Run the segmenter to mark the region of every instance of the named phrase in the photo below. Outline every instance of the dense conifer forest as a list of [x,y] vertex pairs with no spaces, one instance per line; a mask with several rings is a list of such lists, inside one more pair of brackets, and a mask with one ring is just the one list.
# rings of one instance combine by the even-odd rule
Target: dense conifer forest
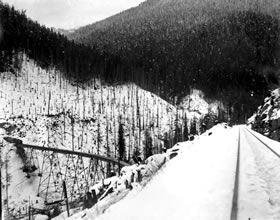
[[1,56],[0,60],[1,64],[1,71],[10,70],[14,55],[18,52],[23,52],[36,61],[41,67],[55,67],[63,72],[70,78],[83,82],[94,76],[99,77],[101,73],[105,73],[101,76],[104,76],[107,70],[104,69],[105,66],[109,68],[110,64],[109,62],[113,62],[114,58],[109,58],[110,56],[105,54],[101,54],[95,49],[68,40],[65,36],[58,33],[53,29],[43,26],[38,23],[33,21],[27,17],[24,11],[18,11],[6,4],[0,3],[0,11],[2,32],[1,49]]
[[245,121],[244,115],[250,115],[262,101],[272,84],[278,84],[277,69],[279,65],[278,57],[279,45],[279,21],[277,12],[279,8],[277,1],[219,1],[168,1],[158,0],[144,2],[139,6],[97,23],[79,29],[72,34],[66,37],[27,18],[24,11],[20,13],[13,8],[1,3],[1,18],[2,34],[0,66],[2,70],[9,69],[13,54],[20,50],[26,53],[43,67],[49,67],[54,66],[62,71],[69,77],[82,83],[93,77],[99,77],[109,83],[117,83],[131,81],[150,91],[154,92],[173,104],[178,104],[189,92],[193,88],[202,90],[208,99],[224,101],[231,120],[235,122]]
[[80,43],[95,46],[103,51],[109,51],[121,58],[124,63],[133,64],[136,71],[132,71],[138,76],[145,75],[148,82],[139,82],[168,100],[183,97],[187,94],[190,88],[197,88],[205,92],[208,98],[218,99],[227,102],[228,108],[234,108],[233,120],[242,121],[241,115],[245,113],[251,114],[263,98],[272,84],[278,84],[277,70],[279,63],[278,53],[279,47],[279,1],[258,1],[254,0],[246,1],[190,1],[178,0],[174,1],[159,0],[155,1],[147,1],[139,6],[102,21],[79,29],[68,37]]
[[[247,122],[255,129],[279,141],[280,136],[279,121],[280,89],[274,91],[271,96],[262,101],[272,89],[279,87],[280,70],[280,5],[279,0],[147,0],[138,6],[96,23],[71,31],[46,27],[29,18],[25,11],[19,11],[0,0],[0,132],[1,162],[5,174],[2,181],[5,191],[4,208],[11,219],[20,219],[43,213],[48,219],[58,215],[64,210],[65,202],[70,201],[71,210],[89,207],[88,201],[83,199],[91,191],[98,201],[98,215],[108,208],[106,202],[103,210],[101,199],[113,205],[133,189],[140,190],[168,161],[181,154],[181,158],[175,171],[188,177],[182,186],[190,182],[189,174],[203,173],[206,178],[198,181],[202,183],[213,183],[219,196],[221,186],[209,178],[213,173],[213,164],[219,174],[231,175],[235,180],[228,184],[230,199],[234,198],[232,187],[237,182],[239,169],[239,154],[243,156],[248,153],[248,160],[253,154],[246,152],[256,140],[248,138],[242,124],[237,138],[237,126],[230,125]],[[175,175],[170,175],[170,188],[178,188],[178,195],[182,193]],[[194,183],[184,198],[198,185],[197,192],[201,193],[201,187],[197,184],[197,175],[193,175]],[[251,163],[244,163],[257,170],[258,156]],[[257,181],[260,176],[258,171],[252,180]],[[261,180],[260,189],[265,190]],[[257,109],[257,113],[247,120]],[[214,186],[209,192],[213,195]],[[219,168],[228,167],[227,171]],[[240,136],[246,140],[241,142]],[[273,183],[278,184],[277,178]]]

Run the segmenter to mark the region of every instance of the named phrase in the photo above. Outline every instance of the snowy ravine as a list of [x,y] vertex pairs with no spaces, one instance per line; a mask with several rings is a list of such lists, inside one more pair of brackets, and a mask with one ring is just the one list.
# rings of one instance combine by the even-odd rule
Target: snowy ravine
[[[124,124],[127,152],[132,151],[132,146],[137,146],[142,150],[144,143],[146,130],[152,136],[154,149],[155,153],[160,152],[163,142],[174,135],[175,123],[180,127],[184,128],[185,119],[190,127],[190,121],[194,118],[198,120],[210,111],[217,112],[217,104],[210,105],[203,100],[203,96],[198,91],[194,90],[193,94],[189,96],[179,109],[161,99],[157,96],[140,88],[134,84],[130,84],[111,86],[103,84],[98,80],[94,79],[83,85],[78,85],[64,78],[63,74],[54,69],[44,70],[23,54],[19,54],[21,62],[20,69],[14,74],[7,72],[0,74],[0,120],[17,126],[16,132],[12,133],[27,142],[32,143],[53,145],[54,144],[77,148],[80,146],[91,145],[93,149],[96,149],[97,143],[97,135],[99,132],[100,138],[99,142],[101,152],[107,144],[112,146],[112,152],[116,147],[116,135],[120,123]],[[72,129],[75,134],[72,142]],[[106,132],[108,132],[109,140],[106,139]],[[56,138],[59,140],[50,140],[50,138]],[[71,136],[70,141],[68,136]]]
[[[204,101],[201,93],[195,90],[186,100],[187,100],[180,109],[168,103],[157,96],[140,88],[134,84],[115,85],[115,86],[105,84],[99,80],[94,79],[82,85],[78,85],[65,78],[63,74],[54,69],[43,69],[24,54],[16,54],[19,69],[14,73],[8,72],[0,73],[0,121],[1,141],[5,149],[1,152],[2,172],[7,174],[3,179],[4,186],[3,190],[5,199],[6,188],[8,184],[10,214],[26,213],[26,205],[30,203],[39,208],[44,208],[43,198],[37,196],[39,172],[38,170],[31,175],[31,179],[26,178],[26,173],[22,172],[23,162],[16,152],[16,148],[2,139],[6,135],[19,138],[25,143],[48,147],[66,149],[104,155],[116,158],[118,157],[118,133],[120,124],[123,124],[126,150],[126,159],[131,163],[133,154],[138,153],[143,159],[148,138],[150,139],[149,144],[154,154],[161,153],[165,146],[167,140],[170,147],[174,144],[175,127],[181,127],[181,137],[185,128],[190,129],[191,120],[196,119],[197,125],[200,119],[209,111],[217,111],[217,104],[210,105]],[[55,159],[63,164],[67,157]],[[26,151],[27,157],[34,157],[31,151]],[[35,156],[42,162],[42,155],[38,154]],[[24,194],[19,197],[22,189],[26,189]],[[84,180],[80,180],[82,185]]]
[[[103,213],[104,202],[102,201],[93,207],[75,214],[67,219],[82,219],[113,220],[117,219],[128,220],[146,219],[161,220],[165,219],[206,220],[227,220],[232,219],[232,213],[236,213],[236,219],[247,219],[268,220],[279,219],[280,215],[279,184],[279,175],[280,171],[279,158],[270,150],[264,144],[280,155],[280,144],[248,129],[244,126],[229,127],[224,124],[215,127],[193,141],[180,143],[174,147],[174,151],[180,152],[178,156],[167,162],[145,187],[133,189],[124,199],[110,207]],[[65,219],[65,215],[60,215],[56,220]],[[115,200],[117,195],[113,193],[110,199]],[[237,207],[233,207],[233,202],[236,198]],[[238,175],[237,186],[235,180]],[[237,197],[233,196],[238,193]]]

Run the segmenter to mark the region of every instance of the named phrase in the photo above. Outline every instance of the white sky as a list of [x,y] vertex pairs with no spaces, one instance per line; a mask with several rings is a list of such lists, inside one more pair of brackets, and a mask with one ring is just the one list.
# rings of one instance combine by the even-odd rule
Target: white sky
[[96,22],[118,13],[129,8],[136,6],[145,1],[146,0],[3,0],[2,2],[8,3],[10,5],[14,5],[15,8],[21,10],[26,10],[27,16],[37,21],[41,24],[51,27],[67,29],[75,28]]

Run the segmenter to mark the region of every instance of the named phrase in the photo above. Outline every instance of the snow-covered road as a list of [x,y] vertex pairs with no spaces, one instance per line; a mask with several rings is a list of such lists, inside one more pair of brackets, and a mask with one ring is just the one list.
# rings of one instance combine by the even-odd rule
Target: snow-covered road
[[[241,220],[246,219],[258,220],[280,219],[280,158],[265,146],[264,143],[268,145],[275,151],[280,153],[280,144],[260,135],[248,130],[245,126],[238,126],[231,128],[222,125],[218,125],[200,137],[191,144],[187,143],[180,143],[183,153],[178,156],[166,164],[146,187],[136,195],[129,195],[124,199],[112,206],[102,215],[97,218],[99,220],[113,220],[120,219],[124,220],[163,219],[216,220],[236,219]],[[83,219],[90,219],[90,209],[83,217]],[[232,205],[236,202],[236,206]],[[72,219],[76,219],[73,215]]]

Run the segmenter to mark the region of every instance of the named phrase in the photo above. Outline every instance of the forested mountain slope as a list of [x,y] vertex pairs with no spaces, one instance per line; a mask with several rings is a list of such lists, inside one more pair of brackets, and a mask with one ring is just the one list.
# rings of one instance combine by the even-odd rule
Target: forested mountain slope
[[167,100],[172,100],[176,97],[181,98],[188,94],[190,88],[197,88],[202,90],[208,97],[225,101],[229,109],[233,109],[233,114],[230,118],[234,121],[244,121],[244,114],[251,114],[262,101],[271,83],[278,84],[279,48],[279,13],[280,6],[278,1],[254,0],[244,1],[198,0],[149,0],[136,7],[104,20],[81,28],[76,31],[68,37],[80,43],[95,47],[104,53],[109,51],[121,60],[114,65],[119,68],[119,63],[128,67],[130,74],[129,78],[148,89],[159,94]]
[[[105,75],[110,73],[110,63],[112,63],[114,59],[110,54],[101,54],[97,49],[88,47],[68,40],[64,35],[60,34],[54,29],[43,26],[27,17],[24,11],[21,12],[6,4],[0,2],[0,21],[1,33],[0,38],[1,42],[0,47],[1,51],[0,58],[0,71],[7,71],[16,72],[17,66],[13,59],[18,52],[24,52],[28,57],[32,59],[40,66],[46,68],[50,68],[54,67],[59,70],[68,78],[79,83],[83,83],[93,78],[105,78]],[[20,60],[16,60],[17,63]]]
[[[95,78],[81,85],[74,82],[65,77],[63,73],[54,68],[42,68],[32,59],[23,53],[13,54],[13,63],[9,66],[13,71],[0,72],[0,142],[3,147],[1,151],[1,171],[6,174],[3,180],[3,186],[10,189],[8,196],[4,193],[5,202],[9,208],[10,217],[19,217],[25,214],[24,210],[29,196],[35,208],[44,210],[46,206],[45,193],[38,194],[42,175],[43,179],[52,174],[58,177],[48,183],[57,187],[49,189],[48,203],[60,199],[62,182],[59,173],[65,173],[68,168],[67,187],[71,201],[76,201],[84,195],[85,186],[90,186],[101,177],[92,178],[88,180],[82,171],[76,175],[75,166],[91,166],[79,162],[80,158],[74,157],[78,165],[69,164],[67,155],[53,155],[52,164],[57,164],[56,169],[50,170],[51,164],[46,158],[45,153],[39,153],[29,149],[23,150],[24,157],[20,157],[19,149],[2,139],[8,136],[21,139],[23,143],[50,148],[62,149],[99,155],[122,160],[133,164],[133,156],[145,159],[153,154],[162,153],[179,141],[188,140],[189,136],[206,131],[200,125],[203,119],[212,108],[212,115],[207,117],[208,126],[212,126],[218,113],[217,103],[209,104],[204,101],[202,96],[194,92],[186,101],[183,108],[175,107],[152,93],[142,89],[133,83],[128,84],[110,85],[100,80]],[[97,171],[98,175],[107,177],[113,167],[108,166]],[[34,162],[39,161],[39,166],[34,167]]]
[[[178,142],[188,140],[189,136],[201,133],[218,121],[231,120],[235,122],[243,121],[258,105],[271,86],[278,85],[278,73],[279,24],[276,1],[234,1],[180,1],[156,0],[146,2],[137,7],[98,23],[79,29],[68,38],[27,18],[24,12],[18,12],[11,7],[0,2],[0,142],[4,147],[5,161],[1,159],[1,165],[5,163],[5,189],[9,188],[11,194],[6,193],[6,207],[12,217],[21,217],[29,195],[31,203],[38,204],[38,208],[45,208],[44,198],[36,191],[38,180],[53,173],[55,177],[51,183],[55,186],[50,193],[50,201],[56,200],[61,195],[62,178],[57,167],[55,172],[45,171],[39,167],[31,171],[32,160],[44,161],[45,154],[37,155],[31,150],[26,151],[22,161],[15,147],[2,138],[8,135],[20,139],[26,143],[53,148],[59,148],[106,156],[131,163],[134,156],[144,159],[155,153],[161,153]],[[67,178],[67,186],[73,201],[83,196],[84,190],[100,178],[95,176],[91,178],[93,170],[89,170],[87,178],[80,172],[74,175],[74,170],[83,169],[79,157],[73,158],[72,163],[76,168],[68,168],[68,159],[63,155],[59,157],[52,156],[49,165],[62,163],[61,169]],[[107,167],[96,168],[96,173],[107,176],[111,170],[110,163]],[[25,194],[20,193],[25,188]],[[66,170],[70,170],[67,177]]]
[[[19,150],[22,154],[18,153],[18,148],[7,142],[3,137],[10,136],[21,139],[24,143],[44,147],[78,151],[117,159],[131,163],[133,155],[144,159],[153,154],[162,152],[176,143],[188,139],[189,135],[195,135],[204,131],[207,126],[212,126],[220,111],[220,121],[226,118],[222,110],[217,107],[217,102],[207,103],[200,92],[194,89],[192,94],[185,99],[181,106],[174,106],[156,95],[141,88],[133,82],[127,82],[131,72],[119,62],[119,57],[94,47],[90,47],[70,41],[53,30],[45,27],[27,18],[24,12],[18,12],[11,7],[0,2],[1,41],[0,51],[0,143],[3,147],[3,159],[1,156],[1,169],[6,174],[3,180],[3,186],[5,190],[5,212],[12,218],[26,216],[26,206],[30,195],[30,203],[35,204],[34,208],[44,209],[47,202],[52,202],[60,198],[62,191],[62,180],[61,173],[65,173],[67,188],[72,201],[79,200],[84,194],[84,190],[100,178],[109,175],[112,167],[103,165],[95,170],[88,169],[89,172],[94,172],[97,176],[90,173],[86,176],[81,172],[76,176],[76,171],[82,169],[81,160],[78,156],[73,157],[70,166],[66,155],[48,157],[46,153],[36,153],[32,150]],[[39,186],[42,179],[46,181],[48,176],[54,177],[50,182],[49,198],[45,198],[44,193],[40,195]],[[207,116],[206,126],[201,127],[203,116]],[[91,166],[86,161],[83,168]],[[35,162],[40,163],[36,168]]]

